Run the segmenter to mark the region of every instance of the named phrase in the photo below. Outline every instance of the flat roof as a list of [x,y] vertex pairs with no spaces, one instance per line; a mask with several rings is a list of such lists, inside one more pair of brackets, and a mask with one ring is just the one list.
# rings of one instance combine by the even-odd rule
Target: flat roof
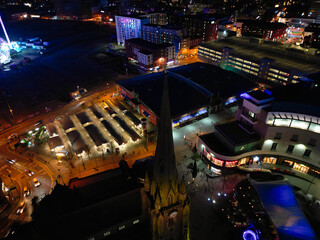
[[75,127],[69,116],[65,117],[59,120],[64,130],[67,130],[71,128]]
[[108,142],[99,131],[95,125],[89,125],[85,127],[85,128],[90,136],[94,142],[96,146],[99,146],[103,144],[108,143]]
[[145,48],[156,49],[160,49],[168,47],[173,46],[172,44],[164,43],[161,44],[157,44],[150,42],[144,40],[139,38],[132,38],[134,39],[130,39],[126,40],[126,44],[131,43],[137,44],[143,46]]
[[275,99],[272,104],[273,105],[266,110],[272,111],[285,112],[299,113],[314,116],[320,117],[320,87],[315,87],[311,88],[307,86],[303,86],[302,84],[295,84],[293,85],[283,86],[271,89],[272,95]]
[[150,24],[145,24],[142,26],[146,26],[158,28],[168,29],[177,30],[181,30],[184,28],[180,26],[168,25],[160,25],[152,24],[148,23]]
[[152,55],[152,52],[145,50],[139,50],[139,53],[146,55]]
[[207,134],[203,135],[200,135],[199,138],[211,149],[215,152],[226,156],[232,156],[239,155],[238,153],[236,154],[232,151],[231,151],[221,142],[215,132],[212,133]]
[[75,115],[77,116],[77,117],[81,123],[82,124],[84,124],[90,122],[92,121],[90,120],[85,112],[81,112]]
[[59,136],[55,136],[57,137],[49,138],[47,141],[47,142],[49,146],[50,149],[55,149],[56,147],[63,146],[63,144]]
[[67,134],[68,137],[73,148],[73,149],[76,153],[77,154],[81,153],[85,150],[89,148],[88,147],[85,143],[81,137],[81,136],[78,131],[75,130],[68,133]]
[[94,116],[95,114],[98,119],[99,119],[103,117],[101,113],[96,109],[96,107],[91,106],[90,109],[94,114]]
[[[241,94],[242,93],[250,90],[257,86],[256,84],[245,78],[237,74],[206,63],[195,63],[175,68],[168,69],[168,83],[171,114],[172,118],[180,117],[182,115],[194,111],[210,104],[210,96],[218,97],[218,96],[224,99]],[[118,81],[117,84],[122,87],[131,92],[138,93],[140,100],[146,105],[159,117],[161,103],[164,72],[159,73],[154,73]]]
[[248,92],[249,95],[255,99],[259,101],[267,100],[272,98],[273,97],[268,94],[260,90],[256,91]]
[[320,57],[318,56],[308,55],[296,52],[295,49],[286,51],[286,49],[284,45],[266,41],[259,47],[258,43],[252,42],[251,43],[250,38],[244,37],[233,37],[224,39],[212,41],[205,43],[199,45],[211,49],[215,49],[221,51],[222,48],[227,47],[232,48],[231,54],[241,57],[245,59],[250,59],[256,62],[260,62],[262,58],[268,58],[274,60],[270,65],[279,68],[288,69],[296,69],[302,73],[311,73],[319,71],[320,67]]
[[201,86],[211,92],[212,92],[215,97],[218,95],[220,97],[226,99],[232,96],[235,96],[253,89],[259,85],[250,80],[234,72],[222,69],[222,68],[206,63],[197,62],[190,64],[175,68],[169,69],[170,72],[176,73],[184,77]]
[[218,125],[215,126],[216,131],[220,133],[232,143],[235,145],[241,145],[252,142],[260,140],[260,139],[259,135],[255,134],[256,133],[251,134],[247,132],[242,128],[239,126],[239,122],[235,121],[231,122],[229,122],[224,124]]

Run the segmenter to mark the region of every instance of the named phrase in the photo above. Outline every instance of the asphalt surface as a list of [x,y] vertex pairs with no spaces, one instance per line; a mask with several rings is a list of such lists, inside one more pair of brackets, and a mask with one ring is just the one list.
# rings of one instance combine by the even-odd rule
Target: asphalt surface
[[[53,21],[40,21],[24,21],[7,25],[8,33],[12,40],[16,40],[20,37],[26,38],[39,36],[45,41],[49,41],[50,44],[45,55],[37,56],[36,53],[27,53],[32,55],[33,60],[29,63],[23,66],[19,66],[17,70],[5,71],[0,71],[0,90],[6,93],[7,98],[15,116],[17,122],[44,111],[45,107],[53,108],[65,104],[71,100],[70,96],[70,92],[75,91],[77,86],[85,88],[89,90],[97,89],[102,86],[108,81],[115,81],[120,78],[125,76],[125,72],[121,72],[122,62],[121,57],[113,57],[107,53],[107,43],[112,40],[111,36],[115,35],[115,29],[109,26],[100,27],[92,23]],[[8,110],[7,105],[3,97],[0,97],[0,119],[2,126],[13,121]],[[99,53],[104,53],[103,61],[95,56]]]

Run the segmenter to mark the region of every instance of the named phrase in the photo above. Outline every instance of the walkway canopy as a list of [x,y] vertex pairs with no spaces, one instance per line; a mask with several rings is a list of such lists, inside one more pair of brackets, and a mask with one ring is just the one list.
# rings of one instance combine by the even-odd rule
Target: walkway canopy
[[290,184],[285,180],[264,181],[260,181],[249,179],[249,180],[259,195],[262,204],[270,217],[276,228],[278,232],[280,240],[317,240],[316,236],[313,230],[308,221],[304,215],[296,199],[292,188]]

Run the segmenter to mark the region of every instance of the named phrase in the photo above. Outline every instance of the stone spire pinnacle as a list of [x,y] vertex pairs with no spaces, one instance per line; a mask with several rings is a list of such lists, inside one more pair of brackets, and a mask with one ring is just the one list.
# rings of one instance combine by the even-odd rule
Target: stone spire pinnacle
[[172,132],[172,126],[170,110],[170,106],[168,88],[168,81],[167,77],[168,73],[165,67],[163,85],[163,91],[161,108],[160,117],[158,128],[158,132],[157,145],[155,155],[155,160],[153,169],[154,173],[154,180],[158,182],[166,183],[177,181],[177,176],[178,176],[177,172],[173,141]]

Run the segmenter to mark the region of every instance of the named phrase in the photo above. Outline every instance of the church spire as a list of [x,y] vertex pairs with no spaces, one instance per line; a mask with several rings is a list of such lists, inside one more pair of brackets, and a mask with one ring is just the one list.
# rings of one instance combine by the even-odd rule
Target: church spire
[[162,182],[171,182],[177,181],[178,174],[177,173],[172,133],[172,126],[170,110],[170,106],[168,88],[168,75],[166,67],[164,71],[163,89],[161,109],[158,129],[157,148],[156,146],[155,160],[153,169],[154,173],[154,180]]

